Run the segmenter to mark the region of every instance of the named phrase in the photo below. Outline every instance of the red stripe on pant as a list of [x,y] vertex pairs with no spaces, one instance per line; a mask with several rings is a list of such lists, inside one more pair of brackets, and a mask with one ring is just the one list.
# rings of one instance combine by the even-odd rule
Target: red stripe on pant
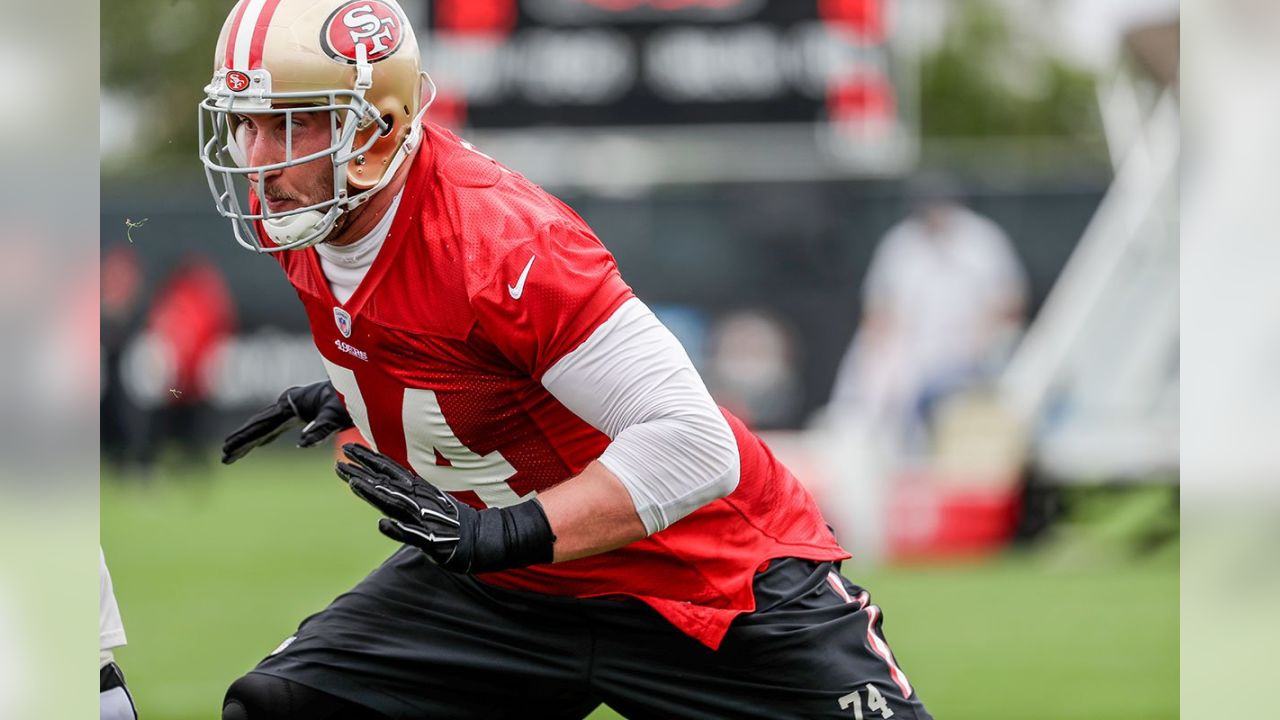
[[872,605],[868,607],[869,595],[866,591],[860,592],[856,597],[850,596],[838,575],[833,571],[828,574],[827,581],[847,604],[855,604],[868,610],[869,618],[867,639],[872,651],[884,661],[889,669],[891,677],[902,693],[904,698],[910,697],[913,691],[905,674],[898,666],[885,640],[876,633],[875,628],[882,614],[878,606]]

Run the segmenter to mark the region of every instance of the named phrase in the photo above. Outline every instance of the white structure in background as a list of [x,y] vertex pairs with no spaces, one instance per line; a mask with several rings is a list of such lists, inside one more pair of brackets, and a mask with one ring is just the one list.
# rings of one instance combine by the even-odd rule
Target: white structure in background
[[1156,88],[1122,71],[1100,90],[1100,106],[1117,175],[1044,306],[1014,356],[1001,383],[1002,399],[1033,430],[1034,460],[1039,469],[1058,481],[1101,479],[1169,479],[1178,468],[1179,376],[1179,252],[1177,223],[1180,145],[1179,105],[1173,90]]
[[[1269,523],[1258,548],[1274,547],[1275,503],[1280,497],[1280,294],[1280,207],[1275,194],[1280,185],[1280,133],[1275,132],[1280,110],[1280,88],[1275,79],[1280,62],[1280,4],[1269,0],[1200,0],[1187,5],[1186,45],[1197,53],[1195,61],[1184,64],[1187,146],[1193,149],[1184,178],[1182,309],[1185,330],[1183,359],[1189,381],[1183,391],[1183,502],[1204,512],[1230,498],[1235,502],[1227,507],[1253,522],[1254,511],[1265,507],[1272,515],[1255,519]],[[1263,648],[1275,635],[1275,619],[1265,620],[1272,633],[1255,634],[1255,626],[1237,619],[1235,625],[1250,636],[1237,636],[1255,652],[1247,657],[1264,658]],[[1243,594],[1234,582],[1224,583],[1237,603],[1241,597],[1257,608],[1269,607],[1251,591],[1267,582],[1279,589],[1274,569]],[[1212,560],[1226,560],[1218,553],[1204,554],[1196,580],[1206,579],[1205,564]],[[1204,670],[1209,658],[1197,655],[1196,670]],[[1263,703],[1250,698],[1254,711]],[[1274,568],[1271,558],[1258,558]],[[1209,697],[1198,703],[1208,709]],[[1262,674],[1245,673],[1261,681]]]
[[[1179,0],[1074,0],[1041,0],[1047,7],[1039,10],[1052,18],[1053,33],[1046,33],[1046,40],[1054,43],[1059,51],[1083,63],[1099,69],[1115,68],[1119,61],[1123,46],[1123,35],[1131,28],[1156,22],[1163,22],[1177,17],[1179,12]],[[1034,7],[1035,3],[1028,3],[1023,0],[1003,0],[1007,3]]]

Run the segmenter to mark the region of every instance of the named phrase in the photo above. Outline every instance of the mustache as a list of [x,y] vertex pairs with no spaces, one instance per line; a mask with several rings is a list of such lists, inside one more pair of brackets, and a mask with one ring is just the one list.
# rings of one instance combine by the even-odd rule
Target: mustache
[[264,191],[266,200],[271,202],[292,201],[300,200],[295,194],[275,188],[269,185],[264,188]]

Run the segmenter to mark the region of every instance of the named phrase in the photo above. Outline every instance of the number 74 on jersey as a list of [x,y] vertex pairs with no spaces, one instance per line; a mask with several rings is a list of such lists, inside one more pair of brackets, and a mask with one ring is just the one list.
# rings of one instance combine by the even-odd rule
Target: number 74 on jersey
[[[878,713],[879,717],[886,720],[894,715],[894,711],[890,708],[881,692],[869,682],[865,687],[866,709],[872,713]],[[868,720],[868,716],[864,715],[863,690],[856,690],[838,699],[842,710],[852,708],[854,720]],[[869,717],[874,718],[875,714]]]

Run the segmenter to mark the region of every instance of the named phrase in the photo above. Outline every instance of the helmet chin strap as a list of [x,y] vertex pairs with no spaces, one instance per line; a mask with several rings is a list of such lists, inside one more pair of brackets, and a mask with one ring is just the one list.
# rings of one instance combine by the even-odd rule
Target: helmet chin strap
[[[422,135],[422,120],[437,96],[437,88],[427,73],[423,72],[422,76],[430,87],[430,95],[413,119],[410,133],[394,154],[386,170],[375,186],[354,196],[350,196],[339,202],[326,213],[315,210],[282,217],[262,220],[264,230],[275,244],[298,249],[312,246],[324,241],[333,232],[339,216],[362,205],[390,183],[402,164],[416,150]],[[345,193],[345,181],[346,164],[334,169],[343,174],[342,184],[344,188],[341,192]],[[343,150],[344,154],[350,151],[348,147]]]

